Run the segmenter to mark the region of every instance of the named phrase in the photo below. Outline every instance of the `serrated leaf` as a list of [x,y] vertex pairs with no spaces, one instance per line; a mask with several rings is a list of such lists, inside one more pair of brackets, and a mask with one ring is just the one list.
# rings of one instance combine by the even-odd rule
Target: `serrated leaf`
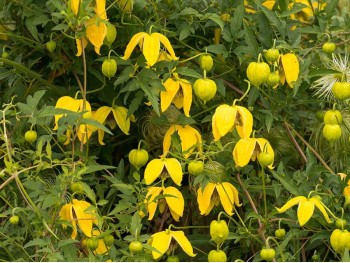
[[275,178],[276,179],[293,195],[295,196],[299,196],[300,194],[298,186],[297,186],[289,180],[288,179],[285,175],[280,174],[272,170],[270,170],[270,171]]
[[259,54],[258,48],[258,44],[256,38],[254,34],[248,25],[247,26],[245,22],[244,25],[244,29],[246,33],[245,36],[245,40],[248,46],[249,50],[253,57],[257,58]]
[[206,13],[202,18],[202,20],[207,19],[209,19],[213,21],[217,24],[218,24],[222,31],[224,28],[224,21],[222,21],[221,17],[216,13]]
[[30,241],[24,245],[24,248],[27,248],[33,246],[37,246],[41,247],[46,246],[50,244],[50,241],[48,240],[43,239],[39,238],[37,238],[35,239]]
[[83,188],[83,190],[85,194],[91,201],[91,202],[95,204],[96,202],[96,197],[95,193],[87,184],[82,182],[81,184]]

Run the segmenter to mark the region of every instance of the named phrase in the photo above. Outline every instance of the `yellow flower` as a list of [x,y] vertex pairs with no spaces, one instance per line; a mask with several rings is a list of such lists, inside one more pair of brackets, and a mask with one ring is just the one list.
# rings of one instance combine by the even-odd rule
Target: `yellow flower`
[[[124,134],[128,135],[129,133],[130,125],[130,121],[135,121],[135,119],[133,115],[131,115],[129,119],[127,116],[128,109],[125,108],[120,106],[114,106],[110,107],[106,106],[103,106],[98,109],[97,110],[94,115],[94,119],[103,125],[107,123],[111,129],[114,129],[117,124]],[[98,140],[100,144],[100,145],[104,145],[103,139],[104,137],[104,130],[100,129],[98,129]]]
[[350,205],[350,181],[349,179],[346,187],[344,187],[343,192],[343,196],[344,194],[345,200],[344,207],[348,207],[346,206]]
[[299,63],[298,59],[295,54],[289,53],[281,56],[281,64],[282,66],[280,72],[281,79],[281,83],[284,84],[286,80],[289,87],[293,88],[296,80],[298,79],[299,73]]
[[[94,254],[103,255],[109,251],[109,249],[105,244],[102,238],[99,238],[98,241],[98,246],[94,252]],[[93,236],[97,236],[96,237],[100,235],[101,234],[99,230],[95,229],[94,231],[93,229]]]
[[191,107],[192,101],[192,87],[191,83],[184,79],[179,78],[177,73],[174,73],[172,77],[168,78],[164,83],[165,91],[160,91],[161,109],[162,112],[166,111],[172,102],[178,109],[183,108],[185,116],[190,117],[189,112]]
[[188,158],[191,154],[196,146],[197,146],[199,151],[201,151],[201,147],[202,141],[201,134],[194,128],[189,125],[182,126],[180,125],[175,124],[170,126],[168,130],[164,136],[163,145],[163,152],[165,153],[169,151],[171,144],[171,137],[174,132],[177,132],[181,140],[181,145],[183,154],[185,158]]
[[[77,235],[77,222],[80,229],[86,237],[92,237],[92,229],[93,223],[97,225],[96,215],[94,210],[86,211],[91,205],[90,203],[81,200],[73,199],[72,202],[63,206],[60,211],[59,214],[61,220],[67,220],[73,225],[73,230],[71,236],[72,239],[75,239]],[[63,226],[65,228],[68,226],[64,223]]]
[[169,53],[173,60],[179,59],[175,55],[175,53],[172,47],[170,42],[167,37],[159,33],[155,33],[149,34],[145,32],[139,32],[132,37],[126,48],[123,59],[126,60],[130,57],[135,47],[139,44],[142,50],[142,52],[148,64],[152,66],[158,61],[160,53],[160,43],[162,43]]
[[[263,152],[271,155],[271,157],[272,161],[274,158],[274,151],[270,144],[266,139],[262,138],[249,138],[245,139],[240,139],[236,144],[233,150],[233,158],[235,162],[239,167],[243,167],[247,165],[248,164],[250,160],[255,161],[258,155]],[[269,165],[268,164],[268,168],[273,169],[273,163]]]
[[[86,35],[80,39],[76,39],[77,49],[77,56],[80,56],[82,54],[82,50],[86,47],[88,43],[87,38],[93,45],[96,53],[100,55],[100,49],[103,44],[104,39],[107,33],[107,28],[106,24],[107,18],[105,4],[106,6],[106,0],[96,0],[95,13],[96,15],[90,19],[85,23],[86,29]],[[71,9],[76,16],[78,14],[78,10],[80,7],[81,0],[71,0]]]
[[329,217],[325,208],[325,205],[315,197],[307,198],[303,196],[298,196],[294,198],[293,198],[287,202],[284,206],[280,208],[276,208],[279,213],[283,213],[284,212],[293,206],[297,204],[298,204],[298,206],[297,215],[300,226],[302,226],[307,223],[312,216],[314,212],[314,207],[316,206],[320,211],[323,215],[327,223],[332,223],[332,222]]
[[212,130],[215,142],[217,141],[235,128],[241,138],[249,138],[252,131],[253,123],[253,117],[249,110],[244,107],[240,106],[231,106],[224,104],[216,108],[215,112],[212,118]]
[[155,181],[158,176],[165,177],[169,175],[176,185],[181,186],[181,183],[183,175],[182,168],[180,163],[177,159],[173,158],[169,158],[161,157],[161,159],[154,159],[148,163],[145,169],[144,176],[145,181],[146,185],[150,185],[151,184]]
[[214,206],[218,206],[220,201],[226,213],[233,216],[233,211],[234,205],[241,206],[239,202],[238,192],[236,188],[231,184],[227,182],[219,183],[213,183],[209,182],[205,187],[203,191],[201,187],[197,190],[197,200],[199,208],[201,215],[208,215]]
[[166,253],[170,246],[172,239],[174,238],[178,244],[179,244],[186,254],[192,257],[196,256],[197,255],[193,253],[193,249],[191,244],[187,238],[186,237],[183,231],[174,231],[167,229],[167,230],[153,234],[151,237],[151,246],[157,250],[157,251],[153,250],[152,255],[154,259],[158,259],[165,253]]
[[[147,207],[148,213],[148,220],[152,220],[157,209],[158,206],[161,214],[164,212],[165,206],[167,204],[171,213],[171,214],[175,221],[179,221],[179,218],[183,215],[184,207],[184,199],[181,192],[176,188],[171,186],[166,188],[162,187],[149,187],[148,191],[146,195],[145,201],[144,201]],[[155,200],[161,194],[166,196],[163,198]]]

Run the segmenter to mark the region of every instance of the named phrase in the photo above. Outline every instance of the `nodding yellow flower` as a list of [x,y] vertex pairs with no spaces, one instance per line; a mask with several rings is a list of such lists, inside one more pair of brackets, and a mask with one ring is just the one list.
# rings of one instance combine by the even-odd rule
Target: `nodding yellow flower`
[[185,116],[189,117],[189,114],[192,102],[192,86],[190,82],[184,79],[179,78],[178,74],[174,73],[172,77],[168,78],[163,84],[165,88],[165,91],[160,91],[161,109],[162,112],[166,111],[171,104],[172,103],[179,109],[183,108]]
[[[95,13],[96,15],[90,19],[85,23],[86,29],[86,35],[80,39],[76,39],[77,49],[77,56],[81,56],[83,50],[88,45],[88,39],[94,47],[96,53],[100,55],[100,49],[103,44],[104,39],[107,33],[107,26],[105,22],[107,21],[107,17],[105,5],[106,5],[106,0],[96,0]],[[71,0],[71,8],[74,14],[77,15],[79,10],[81,1],[79,0]]]
[[173,60],[179,59],[175,55],[175,53],[170,42],[167,37],[159,33],[153,33],[149,34],[145,32],[139,32],[134,35],[131,39],[126,48],[123,58],[126,61],[131,55],[136,46],[139,45],[146,60],[149,65],[152,66],[158,61],[160,54],[160,44],[162,43],[170,55]]
[[174,231],[167,229],[167,230],[156,233],[151,236],[151,246],[157,250],[152,250],[152,255],[154,259],[158,259],[170,249],[173,249],[171,245],[172,239],[176,239],[174,240],[179,244],[186,254],[192,257],[196,256],[197,255],[193,253],[193,249],[191,244],[187,238],[186,237],[183,231]]
[[[109,249],[105,244],[103,240],[103,238],[99,238],[101,239],[98,239],[98,246],[94,251],[93,250],[94,254],[103,255],[109,251]],[[98,230],[97,229],[93,230],[93,236],[98,236],[102,233]]]
[[[145,202],[148,212],[148,220],[152,220],[158,207],[159,207],[160,214],[164,212],[165,206],[167,204],[171,213],[171,214],[175,221],[179,221],[179,218],[182,217],[184,209],[184,199],[181,192],[176,188],[171,186],[166,188],[162,187],[149,187],[146,195]],[[155,200],[161,194],[166,196],[163,198]]]
[[212,118],[212,130],[215,142],[217,141],[235,128],[241,138],[249,138],[252,131],[253,123],[253,117],[249,110],[244,107],[240,106],[231,106],[224,104],[216,108],[215,112]]
[[[248,138],[246,139],[240,139],[236,144],[233,150],[233,158],[235,162],[239,167],[243,167],[247,165],[248,164],[250,160],[255,161],[259,154],[263,152],[271,155],[271,159],[274,160],[274,151],[270,144],[266,139],[262,138]],[[271,169],[273,169],[273,163],[267,166],[267,167]]]
[[280,71],[281,78],[281,82],[283,85],[286,81],[290,88],[293,88],[296,81],[297,81],[299,74],[299,63],[298,59],[295,54],[290,53],[286,53],[288,54],[281,55],[281,64],[282,66]]
[[332,223],[332,222],[329,217],[325,208],[325,205],[318,199],[314,197],[308,198],[307,198],[303,196],[298,196],[294,198],[293,198],[287,202],[284,206],[280,208],[276,208],[279,213],[283,213],[284,212],[293,206],[298,204],[298,206],[297,215],[300,226],[302,226],[307,223],[312,216],[313,215],[315,206],[319,209],[322,214],[327,222],[328,223]]
[[350,181],[349,179],[346,187],[344,187],[343,192],[344,198],[345,196],[345,201],[344,205],[346,208],[349,204],[350,206]]
[[183,174],[181,164],[177,159],[173,158],[168,158],[162,157],[159,159],[154,159],[148,163],[145,169],[144,176],[145,181],[146,185],[150,185],[151,184],[155,181],[158,176],[161,176],[162,178],[163,179],[169,176],[172,178],[173,182],[179,186],[181,186],[181,182],[183,177]]
[[194,128],[189,125],[182,126],[182,125],[175,124],[170,126],[168,130],[164,136],[163,145],[163,152],[165,153],[169,151],[171,144],[171,136],[176,132],[177,132],[181,140],[182,154],[183,152],[184,158],[188,158],[191,154],[196,146],[197,148],[198,146],[198,150],[201,151],[201,147],[202,141],[201,134]]
[[200,187],[197,192],[197,200],[199,208],[201,215],[207,215],[210,213],[214,206],[218,206],[220,201],[226,213],[233,216],[233,211],[234,205],[241,206],[239,201],[238,192],[236,188],[231,184],[227,182],[219,183],[215,183],[209,182],[203,189]]
[[[118,124],[118,126],[122,131],[124,133],[127,135],[129,134],[130,125],[130,121],[135,121],[135,118],[132,114],[128,119],[127,116],[128,111],[129,110],[124,107],[120,106],[114,106],[110,107],[106,106],[103,106],[96,110],[96,111],[94,115],[94,119],[103,125],[106,124],[112,129],[114,129]],[[98,140],[100,145],[105,145],[103,141],[104,136],[104,132],[102,129],[98,129]]]
[[[69,110],[73,112],[82,112],[84,107],[83,105],[84,103],[83,99],[75,99],[71,97],[67,96],[62,96],[64,97],[59,98],[56,103],[55,108]],[[83,124],[82,124],[77,128],[77,132],[78,138],[82,143],[86,143],[89,138],[90,138],[92,134],[96,129],[94,126]],[[83,118],[87,118],[88,119],[92,117],[93,112],[91,111],[91,107],[88,101],[85,101],[85,109],[86,113],[83,114]],[[65,115],[63,114],[58,114],[54,116],[54,119],[55,125],[53,129],[53,130],[57,130],[59,126],[58,123],[60,118],[61,118]],[[69,128],[66,133],[67,137],[67,139],[65,143],[64,142],[65,145],[69,144],[72,131]]]
[[[94,210],[85,211],[92,205],[85,201],[81,200],[73,199],[71,203],[64,205],[59,212],[60,219],[69,221],[73,225],[73,230],[71,236],[72,239],[75,239],[77,235],[77,224],[85,236],[90,237],[93,235],[92,231],[93,223],[97,225],[96,215]],[[66,224],[62,224],[65,229],[67,226]]]

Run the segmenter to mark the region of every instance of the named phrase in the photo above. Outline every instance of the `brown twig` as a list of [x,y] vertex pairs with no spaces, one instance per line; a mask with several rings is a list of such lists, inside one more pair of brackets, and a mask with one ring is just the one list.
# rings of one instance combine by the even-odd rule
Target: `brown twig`
[[307,158],[297,142],[291,132],[285,120],[283,123],[283,124],[286,129],[288,135],[294,146],[298,152],[299,154],[302,158],[305,164],[306,163],[308,162]]

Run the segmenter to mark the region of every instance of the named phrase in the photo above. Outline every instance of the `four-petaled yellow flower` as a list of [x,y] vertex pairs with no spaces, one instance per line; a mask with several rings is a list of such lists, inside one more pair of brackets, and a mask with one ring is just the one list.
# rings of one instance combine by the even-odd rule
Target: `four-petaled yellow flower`
[[[149,187],[148,191],[146,195],[145,202],[147,208],[148,214],[148,220],[152,220],[157,209],[158,206],[160,213],[164,213],[165,205],[167,204],[171,213],[171,214],[175,221],[179,221],[179,218],[183,215],[184,207],[184,199],[181,192],[176,188],[171,186],[166,188],[162,187]],[[155,200],[159,195],[164,195],[166,197]]]
[[290,88],[293,88],[298,78],[299,74],[299,63],[298,59],[295,54],[290,53],[286,53],[288,54],[281,55],[281,65],[280,72],[281,82],[283,85],[286,81]]
[[[262,138],[249,138],[245,139],[240,139],[236,144],[233,150],[233,158],[235,162],[239,167],[243,167],[247,165],[248,164],[250,160],[255,161],[258,155],[263,152],[271,155],[271,158],[273,161],[274,157],[274,151],[270,144],[266,139]],[[273,169],[273,163],[267,166],[267,167],[271,169]]]
[[[100,55],[100,49],[103,44],[104,39],[107,33],[107,27],[105,22],[107,21],[107,17],[105,5],[106,5],[106,0],[96,0],[95,13],[96,15],[90,19],[85,23],[86,29],[86,35],[79,39],[76,39],[77,49],[77,56],[80,56],[87,45],[89,40],[94,47],[96,53]],[[73,13],[77,16],[78,12],[81,7],[82,0],[71,0],[71,4],[70,7]]]
[[140,32],[135,34],[130,41],[127,46],[124,54],[123,59],[126,60],[131,56],[132,52],[137,45],[139,45],[146,60],[149,65],[152,66],[158,61],[160,54],[160,43],[162,43],[169,53],[173,60],[179,59],[175,55],[175,53],[170,42],[167,37],[159,33],[155,33],[149,34],[145,32]]
[[[97,225],[96,215],[94,210],[85,211],[92,205],[85,201],[81,200],[73,199],[71,203],[64,205],[61,209],[59,213],[60,219],[69,221],[73,225],[73,230],[71,236],[72,239],[75,239],[77,235],[77,224],[85,236],[90,237],[92,236],[92,231],[93,223]],[[64,223],[63,226],[65,228],[68,226]]]
[[156,180],[158,176],[161,176],[162,178],[163,179],[169,176],[172,178],[173,182],[179,186],[181,186],[181,182],[183,177],[183,174],[181,164],[177,159],[173,158],[169,158],[161,157],[161,159],[154,159],[148,163],[145,169],[144,176],[145,181],[146,185],[150,185],[151,184]]
[[294,198],[293,198],[287,202],[284,206],[280,208],[276,208],[279,213],[283,213],[284,212],[293,206],[298,204],[298,206],[297,215],[300,226],[302,226],[307,223],[312,216],[313,215],[315,206],[318,208],[323,215],[327,223],[332,223],[332,222],[329,217],[325,208],[325,206],[319,199],[314,197],[308,198],[307,198],[303,196],[298,196]]
[[207,215],[210,213],[214,206],[218,206],[220,201],[226,213],[233,216],[233,211],[234,205],[241,206],[239,201],[238,192],[236,188],[231,184],[227,182],[219,183],[213,183],[209,182],[204,188],[204,191],[201,186],[197,192],[197,200],[199,208],[201,215]]
[[185,158],[189,157],[193,151],[195,147],[198,147],[198,150],[201,151],[201,147],[202,141],[201,134],[194,128],[189,125],[185,125],[185,126],[175,124],[170,126],[170,127],[164,136],[163,145],[163,152],[165,153],[169,151],[171,144],[171,137],[174,132],[177,132],[181,140],[181,142],[182,152]]
[[165,112],[172,103],[179,109],[183,108],[185,116],[189,117],[189,114],[192,102],[192,86],[190,82],[184,79],[180,79],[177,73],[173,73],[173,76],[167,79],[163,84],[166,90],[160,92],[161,108],[161,112]]
[[224,104],[216,108],[215,112],[212,118],[212,130],[215,142],[217,141],[235,128],[241,138],[249,138],[252,131],[253,123],[253,117],[249,110],[244,107],[240,106],[231,106]]
[[[135,118],[132,114],[129,119],[127,116],[128,111],[129,110],[124,107],[120,106],[114,106],[110,107],[106,106],[103,106],[96,110],[96,111],[94,115],[94,119],[100,123],[104,125],[104,124],[108,124],[111,129],[113,129],[118,125],[121,130],[127,135],[129,134],[130,125],[130,121],[135,121]],[[103,139],[104,137],[104,130],[100,129],[98,129],[98,140],[101,145],[104,145]]]
[[193,253],[193,249],[191,244],[187,238],[186,237],[183,231],[174,231],[167,229],[167,230],[156,233],[151,236],[151,246],[157,250],[158,251],[152,251],[152,255],[154,259],[159,259],[162,255],[166,253],[169,248],[171,244],[172,239],[175,239],[178,244],[179,244],[186,254],[192,257],[194,257],[197,255]]

